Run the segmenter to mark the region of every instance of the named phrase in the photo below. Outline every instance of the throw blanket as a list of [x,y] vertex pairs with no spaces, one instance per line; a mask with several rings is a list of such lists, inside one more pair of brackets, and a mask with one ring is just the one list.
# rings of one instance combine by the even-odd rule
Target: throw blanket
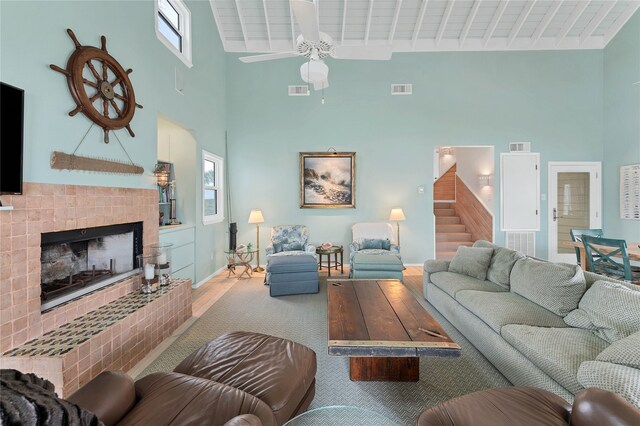
[[95,415],[69,402],[57,397],[52,383],[33,374],[24,374],[16,370],[0,370],[0,425],[23,425],[27,426],[36,425],[49,425],[98,426],[103,424]]

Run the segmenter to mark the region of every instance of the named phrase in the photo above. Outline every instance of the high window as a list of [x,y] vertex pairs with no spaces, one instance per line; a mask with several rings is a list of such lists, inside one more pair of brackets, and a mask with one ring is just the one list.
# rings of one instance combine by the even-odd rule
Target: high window
[[224,187],[223,176],[223,159],[204,150],[203,153],[203,224],[208,224],[221,222],[224,218],[223,211],[223,203],[224,197],[223,193]]
[[189,67],[192,67],[191,48],[191,18],[190,11],[182,0],[155,0],[155,23],[156,35],[160,41]]

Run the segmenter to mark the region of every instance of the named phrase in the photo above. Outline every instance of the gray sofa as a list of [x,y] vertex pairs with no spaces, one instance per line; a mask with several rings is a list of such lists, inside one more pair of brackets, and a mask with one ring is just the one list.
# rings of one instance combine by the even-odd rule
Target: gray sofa
[[490,259],[484,280],[474,260],[463,262],[463,255],[450,261],[428,260],[424,264],[423,287],[424,297],[442,314],[514,385],[539,387],[555,393],[572,402],[575,394],[588,387],[596,387],[617,393],[635,405],[640,407],[640,287],[583,271],[578,266],[554,263],[528,257],[514,251],[483,241],[477,241],[471,251],[473,255],[489,253]]

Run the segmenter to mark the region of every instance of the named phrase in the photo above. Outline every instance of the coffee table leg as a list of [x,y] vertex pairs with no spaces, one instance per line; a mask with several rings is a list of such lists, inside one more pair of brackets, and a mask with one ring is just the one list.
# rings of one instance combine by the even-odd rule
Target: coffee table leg
[[350,357],[350,381],[391,381],[414,382],[419,381],[419,357]]

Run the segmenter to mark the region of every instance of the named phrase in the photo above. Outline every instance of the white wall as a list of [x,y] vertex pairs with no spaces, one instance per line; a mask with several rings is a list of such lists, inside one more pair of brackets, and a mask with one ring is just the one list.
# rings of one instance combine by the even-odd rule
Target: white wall
[[437,147],[436,150],[439,156],[439,169],[437,174],[437,178],[439,178],[445,173],[446,173],[453,164],[456,163],[456,152],[455,148],[449,148],[450,154],[443,154],[443,147]]
[[[495,210],[494,203],[494,187],[493,183],[494,167],[494,147],[455,147],[455,157],[457,160],[457,174],[484,204],[487,209],[493,214]],[[487,174],[491,175],[492,179],[489,186],[481,187],[478,176]]]

